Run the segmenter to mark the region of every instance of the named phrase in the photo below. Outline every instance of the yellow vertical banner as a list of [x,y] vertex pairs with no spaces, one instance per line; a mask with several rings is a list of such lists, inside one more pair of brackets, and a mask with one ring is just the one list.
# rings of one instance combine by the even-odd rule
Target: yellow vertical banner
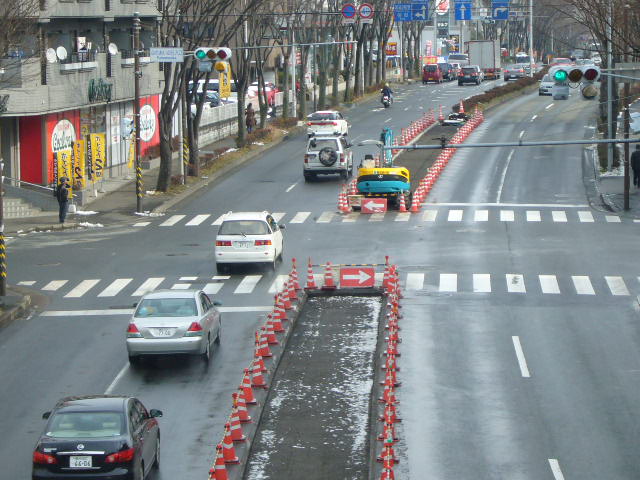
[[56,154],[57,168],[58,178],[57,183],[60,184],[63,177],[66,177],[68,181],[71,186],[69,189],[69,198],[72,198],[73,194],[73,174],[72,167],[73,169],[72,160],[72,149],[65,149],[57,152]]
[[84,189],[86,186],[86,178],[85,174],[86,170],[85,145],[85,140],[76,140],[73,145],[73,178],[72,184],[75,189]]
[[106,133],[94,133],[90,134],[92,174],[91,178],[92,182],[102,179],[106,162]]
[[129,150],[128,155],[128,168],[132,169],[134,167],[135,157],[135,133],[133,133],[130,138]]
[[219,71],[219,94],[221,98],[225,99],[229,97],[231,93],[231,87],[230,83],[231,75],[231,66],[229,62],[225,62],[225,71]]

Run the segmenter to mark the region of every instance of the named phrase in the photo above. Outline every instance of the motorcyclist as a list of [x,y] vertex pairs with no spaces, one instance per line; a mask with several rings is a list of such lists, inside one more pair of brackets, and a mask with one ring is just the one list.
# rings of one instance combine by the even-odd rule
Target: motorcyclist
[[385,83],[381,91],[383,97],[384,95],[388,96],[391,102],[393,101],[393,92],[389,86],[389,84],[387,83]]

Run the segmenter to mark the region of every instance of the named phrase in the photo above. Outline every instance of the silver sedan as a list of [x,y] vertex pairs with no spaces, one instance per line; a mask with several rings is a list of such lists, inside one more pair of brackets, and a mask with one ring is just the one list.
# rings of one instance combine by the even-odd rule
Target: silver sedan
[[207,363],[210,359],[212,342],[219,343],[221,334],[221,315],[217,307],[221,303],[212,301],[202,290],[159,290],[145,295],[138,303],[127,330],[126,343],[130,363],[137,363],[141,356],[167,354],[185,354],[200,355]]

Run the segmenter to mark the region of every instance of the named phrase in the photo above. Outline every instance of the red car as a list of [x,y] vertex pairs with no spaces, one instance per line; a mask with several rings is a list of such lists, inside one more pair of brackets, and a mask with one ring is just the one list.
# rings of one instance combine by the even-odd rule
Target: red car
[[428,64],[424,65],[422,73],[422,83],[426,84],[431,81],[438,83],[442,83],[444,78],[443,73],[438,64]]

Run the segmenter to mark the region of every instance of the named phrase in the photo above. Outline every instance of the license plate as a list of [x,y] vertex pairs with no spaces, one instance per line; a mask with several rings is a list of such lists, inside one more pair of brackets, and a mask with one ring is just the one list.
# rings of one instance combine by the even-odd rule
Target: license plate
[[92,456],[69,456],[69,464],[70,468],[92,468]]
[[154,336],[159,337],[169,337],[173,336],[175,329],[171,328],[156,328],[152,331],[154,332]]
[[233,243],[236,248],[249,248],[252,244],[254,242],[248,241],[237,241]]

